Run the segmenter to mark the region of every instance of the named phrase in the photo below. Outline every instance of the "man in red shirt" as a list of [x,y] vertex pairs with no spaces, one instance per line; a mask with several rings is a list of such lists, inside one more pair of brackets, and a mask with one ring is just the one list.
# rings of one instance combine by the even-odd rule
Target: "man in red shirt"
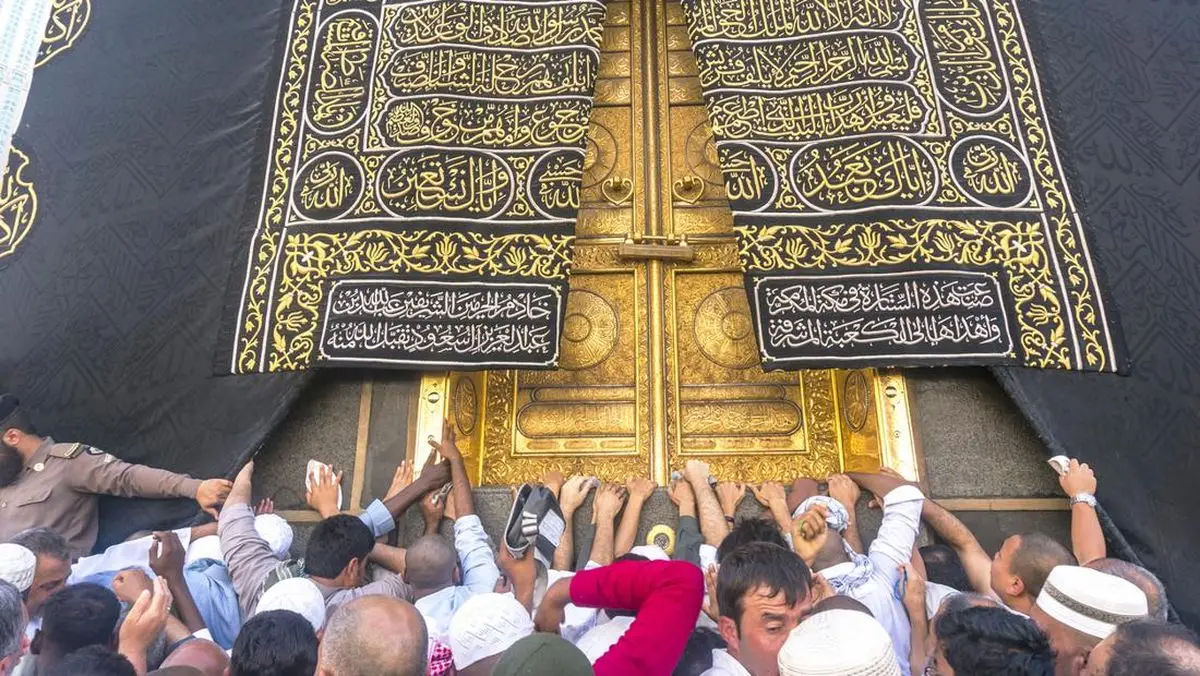
[[539,631],[558,633],[565,607],[569,604],[585,607],[635,611],[636,619],[618,642],[593,664],[596,676],[612,676],[634,674],[645,676],[670,676],[679,660],[696,623],[705,591],[702,572],[694,564],[680,561],[628,561],[580,572],[571,578],[558,581],[549,588],[537,612],[535,622]]

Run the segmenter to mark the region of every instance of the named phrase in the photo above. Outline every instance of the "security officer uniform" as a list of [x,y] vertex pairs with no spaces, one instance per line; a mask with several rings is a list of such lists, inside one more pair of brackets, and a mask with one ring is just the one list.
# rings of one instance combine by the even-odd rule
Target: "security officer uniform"
[[[65,538],[75,556],[87,555],[94,546],[98,531],[98,495],[149,498],[195,498],[202,481],[191,477],[145,466],[126,463],[103,451],[81,443],[57,443],[48,436],[27,461],[19,478],[8,486],[0,487],[0,543],[24,530],[35,527],[46,527]],[[0,434],[5,419],[15,411],[16,397],[0,396]]]

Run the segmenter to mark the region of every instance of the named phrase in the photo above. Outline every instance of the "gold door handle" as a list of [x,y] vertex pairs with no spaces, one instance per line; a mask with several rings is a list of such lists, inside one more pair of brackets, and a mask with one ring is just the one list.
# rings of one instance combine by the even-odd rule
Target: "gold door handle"
[[612,205],[618,207],[629,202],[633,196],[634,188],[632,181],[628,178],[622,178],[612,177],[603,181],[601,185],[601,192],[604,198]]
[[694,205],[703,197],[705,190],[705,183],[703,179],[695,174],[691,174],[675,181],[672,186],[672,193],[676,200],[686,203],[690,205]]

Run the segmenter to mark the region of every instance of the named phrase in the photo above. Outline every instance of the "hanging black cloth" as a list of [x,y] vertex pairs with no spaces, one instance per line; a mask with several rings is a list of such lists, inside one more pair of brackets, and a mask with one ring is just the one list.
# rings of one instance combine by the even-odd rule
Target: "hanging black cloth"
[[1107,528],[1111,555],[1131,555],[1164,578],[1169,598],[1185,623],[1200,628],[1200,588],[1195,583],[1200,547],[1196,519],[1200,509],[1200,346],[1200,5],[1184,2],[1129,2],[1125,0],[1059,0],[1024,4],[1048,96],[1056,103],[1060,140],[1077,171],[1072,178],[1124,325],[1133,365],[1131,378],[1118,378],[997,368],[994,372],[1053,452],[1077,457],[1093,466],[1099,479],[1099,499],[1115,528]]
[[[232,253],[239,247],[255,158],[256,132],[270,114],[266,92],[281,21],[278,4],[240,0],[179,0],[172,2],[106,0],[55,4],[67,10],[50,21],[55,42],[44,51],[10,160],[0,197],[4,222],[20,224],[23,234],[0,261],[0,390],[17,392],[40,431],[62,441],[83,441],[128,460],[204,477],[226,475],[261,445],[301,390],[305,376],[214,377],[213,365]],[[137,530],[177,523],[196,513],[195,502],[114,500],[104,503],[99,547]]]

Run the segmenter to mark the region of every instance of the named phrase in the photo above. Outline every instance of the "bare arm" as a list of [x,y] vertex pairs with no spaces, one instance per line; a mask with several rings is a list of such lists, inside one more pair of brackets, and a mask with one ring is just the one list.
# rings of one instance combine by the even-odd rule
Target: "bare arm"
[[857,526],[857,502],[860,495],[860,491],[857,485],[844,474],[835,474],[828,478],[829,495],[836,500],[846,509],[849,516],[849,524],[846,530],[842,535],[845,541],[857,552],[861,553],[865,552]]
[[922,519],[949,546],[956,551],[964,568],[973,589],[980,593],[992,595],[991,582],[991,559],[970,530],[956,517],[931,499],[926,499],[922,509]]
[[[1095,508],[1082,502],[1071,506],[1071,538],[1073,552],[1080,566],[1089,562],[1106,557],[1106,546],[1097,513]],[[1067,471],[1059,477],[1060,486],[1069,499],[1083,492],[1094,496],[1097,488],[1097,482],[1093,470],[1086,463],[1080,464],[1078,460],[1072,458]]]
[[403,574],[405,571],[406,549],[390,546],[386,544],[377,542],[367,556],[369,561],[385,568],[394,573]]
[[593,509],[596,530],[592,546],[590,559],[602,566],[611,564],[614,557],[614,521],[625,499],[625,487],[614,484],[606,484],[598,491]]
[[701,532],[707,544],[715,547],[720,545],[729,532],[729,525],[725,522],[720,503],[708,481],[710,474],[708,464],[698,460],[689,460],[685,468],[684,475],[690,484],[695,497],[699,519]]
[[615,538],[614,551],[615,556],[622,556],[630,551],[634,545],[642,511],[645,503],[652,494],[655,487],[654,482],[647,478],[629,479],[625,485],[629,495]]
[[582,505],[588,494],[598,483],[594,477],[578,475],[574,475],[564,482],[559,492],[559,505],[563,513],[564,523],[564,530],[554,556],[553,569],[565,571],[573,570],[574,556],[574,536],[573,519],[574,515]]
[[456,444],[456,434],[453,426],[448,420],[444,422],[443,435],[441,443],[430,442],[450,463],[450,472],[453,485],[453,498],[455,502],[455,515],[458,519],[475,513],[470,481],[466,469],[464,459]]

